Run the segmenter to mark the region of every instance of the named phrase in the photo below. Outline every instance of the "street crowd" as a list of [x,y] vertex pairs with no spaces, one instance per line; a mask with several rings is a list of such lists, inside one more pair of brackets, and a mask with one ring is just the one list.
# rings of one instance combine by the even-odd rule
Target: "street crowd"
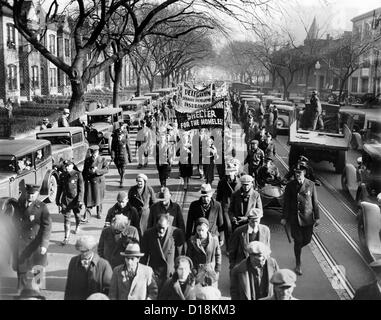
[[[236,150],[232,147],[227,155],[220,151],[224,137],[217,131],[205,129],[181,132],[177,129],[174,99],[169,99],[153,112],[147,111],[138,130],[136,140],[138,173],[135,186],[125,187],[123,181],[127,165],[133,160],[129,138],[129,128],[124,126],[114,131],[111,149],[111,158],[118,170],[121,190],[117,195],[115,203],[104,216],[102,205],[105,192],[105,176],[109,172],[110,161],[99,154],[99,145],[91,145],[81,173],[69,159],[64,162],[64,170],[60,177],[56,203],[64,217],[64,238],[62,245],[68,245],[71,229],[71,213],[75,218],[75,233],[80,232],[80,225],[88,223],[94,209],[96,218],[106,220],[99,240],[92,236],[79,234],[75,246],[79,253],[69,261],[65,293],[65,300],[101,299],[122,300],[215,300],[221,297],[218,287],[222,261],[222,249],[224,245],[229,260],[230,294],[232,300],[294,300],[293,293],[297,277],[302,275],[302,248],[310,243],[314,228],[319,222],[319,208],[314,176],[306,157],[302,157],[283,179],[274,163],[276,151],[272,138],[277,115],[274,109],[266,111],[264,107],[257,110],[242,109],[233,92],[225,123],[228,128],[236,120],[243,128],[247,147],[244,165],[236,157]],[[27,196],[19,199],[16,209],[16,225],[19,231],[18,248],[14,265],[19,280],[20,298],[44,299],[33,281],[33,265],[46,265],[46,256],[51,230],[51,219],[46,205],[37,199],[39,186],[27,184]],[[279,188],[284,196],[280,223],[289,231],[294,241],[295,270],[283,269],[271,255],[271,230],[260,221],[265,213],[259,190],[269,185]],[[173,200],[166,182],[177,159],[185,191],[196,167],[202,181],[199,192],[199,198],[191,203],[184,222],[182,207]],[[145,172],[151,154],[155,160],[161,187],[159,193],[155,193]],[[219,179],[216,191],[212,187],[216,169]],[[246,163],[248,171],[243,171]]]

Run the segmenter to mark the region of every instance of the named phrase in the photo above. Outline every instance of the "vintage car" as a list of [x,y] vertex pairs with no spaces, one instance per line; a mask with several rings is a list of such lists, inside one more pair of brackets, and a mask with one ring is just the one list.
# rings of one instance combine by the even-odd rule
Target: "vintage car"
[[106,154],[110,154],[111,152],[112,132],[116,129],[120,127],[123,122],[123,117],[122,115],[123,109],[119,108],[114,108],[110,107],[108,108],[103,108],[92,111],[87,113],[87,126],[91,126],[97,133],[98,139],[93,140],[88,138],[89,144],[99,144],[101,152]]
[[152,92],[155,93],[159,93],[159,94],[161,98],[164,97],[170,96],[172,92],[171,88],[160,88],[162,89],[157,89]]
[[83,127],[60,127],[58,128],[51,128],[41,131],[36,134],[36,139],[42,139],[49,140],[52,146],[52,150],[53,166],[57,166],[59,170],[63,160],[72,160],[74,163],[77,169],[82,171],[89,145],[85,137]]
[[156,92],[147,92],[149,93],[145,93],[144,96],[152,97],[150,98],[154,101],[155,101],[159,99],[160,98],[160,94]]
[[278,111],[278,116],[276,124],[278,130],[288,129],[290,124],[290,114],[295,108],[294,103],[293,103],[289,101],[278,100],[273,100],[271,104],[272,105],[276,107]]
[[322,104],[324,123],[324,130],[311,130],[311,111],[308,104],[304,111],[299,111],[297,115],[290,124],[288,145],[290,145],[289,160],[289,167],[293,167],[297,162],[300,155],[304,155],[311,160],[316,162],[325,161],[333,162],[336,173],[342,173],[345,167],[347,154],[351,140],[352,134],[347,122],[340,121],[339,112],[340,106],[327,104]]
[[143,101],[142,100],[138,100],[130,101],[132,100],[128,101],[124,101],[120,102],[119,107],[123,109],[122,116],[123,114],[123,121],[128,124],[129,131],[133,129],[136,130],[139,126],[140,120],[144,120],[145,110],[145,105]]
[[269,185],[265,185],[265,186],[259,189],[258,191],[260,195],[262,203],[263,211],[264,215],[282,215],[283,205],[284,191],[284,187]]
[[147,106],[150,105],[152,101],[152,98],[149,96],[136,96],[138,97],[133,97],[129,100],[134,101],[142,101],[146,107]]
[[18,199],[21,194],[25,194],[25,184],[36,184],[41,185],[40,194],[40,199],[46,199],[50,202],[54,202],[57,191],[58,172],[53,167],[52,146],[48,140],[19,139],[15,140],[0,140],[0,197]]
[[352,164],[349,163],[345,165],[345,168],[342,174],[341,181],[343,190],[349,193],[351,197],[355,200],[359,206],[362,201],[377,202],[376,196],[381,192],[381,143],[375,141],[374,143],[364,144],[362,156],[357,159],[357,168]]

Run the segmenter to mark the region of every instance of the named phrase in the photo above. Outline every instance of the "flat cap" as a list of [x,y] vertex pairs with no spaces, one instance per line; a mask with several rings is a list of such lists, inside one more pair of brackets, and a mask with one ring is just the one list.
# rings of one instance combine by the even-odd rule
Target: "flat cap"
[[202,217],[198,219],[197,218],[196,225],[197,226],[202,224],[206,224],[209,228],[209,223],[208,219],[207,219],[203,217]]
[[252,176],[245,174],[247,175],[243,175],[240,179],[241,184],[248,184],[253,182],[254,180]]
[[97,145],[90,145],[89,148],[91,150],[95,150],[93,151],[98,150],[99,150],[99,146]]
[[191,259],[187,256],[183,255],[181,255],[177,257],[174,262],[175,268],[177,268],[180,262],[181,261],[185,260],[188,261],[189,265],[190,265],[190,269],[193,269],[193,263]]
[[296,274],[292,271],[288,269],[279,269],[278,271],[274,273],[270,280],[271,283],[275,285],[283,287],[287,286],[288,287],[295,286],[295,283],[297,279]]
[[270,248],[265,244],[263,242],[257,241],[252,241],[246,246],[246,250],[249,255],[252,254],[262,254],[265,256],[269,256],[271,252]]
[[263,216],[263,211],[261,209],[257,208],[253,208],[249,211],[248,216],[249,220],[251,218],[262,218]]
[[148,179],[148,178],[145,174],[139,173],[136,178],[137,179],[141,178],[142,179],[145,181],[149,180]]
[[63,111],[63,113],[68,114],[70,113],[70,110],[68,108],[64,108]]
[[254,139],[250,141],[252,145],[253,144],[259,144],[259,141],[256,139]]
[[127,198],[128,198],[128,194],[124,191],[120,191],[117,196],[117,201],[122,201]]
[[40,186],[35,184],[26,184],[25,186],[26,192],[31,194],[35,193],[35,192],[40,190]]

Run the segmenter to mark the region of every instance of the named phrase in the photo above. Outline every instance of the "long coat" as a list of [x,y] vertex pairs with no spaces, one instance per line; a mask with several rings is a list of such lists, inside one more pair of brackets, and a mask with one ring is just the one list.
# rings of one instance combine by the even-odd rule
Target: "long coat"
[[52,224],[51,218],[46,204],[38,200],[34,201],[29,207],[26,207],[26,203],[22,200],[25,198],[20,198],[16,206],[14,220],[17,238],[14,248],[13,269],[20,273],[25,273],[31,270],[35,266],[39,265],[46,266],[47,264],[47,254],[41,255],[41,247],[48,248]]
[[129,161],[130,163],[131,161],[131,155],[128,137],[124,137],[120,140],[119,141],[118,137],[114,137],[112,141],[111,148],[111,158],[114,159],[114,162],[117,168],[126,168]]
[[64,300],[84,300],[94,293],[101,293],[108,294],[108,291],[112,275],[112,270],[110,264],[104,259],[100,257],[95,252],[87,273],[81,263],[81,257],[79,254],[71,259],[69,265]]
[[298,193],[297,189],[298,185],[297,180],[293,180],[287,184],[284,195],[283,212],[283,218],[291,225],[308,226],[312,226],[319,217],[319,212],[318,201],[315,184],[311,181],[305,178],[303,183]]
[[[249,192],[248,195],[248,203],[246,212],[243,212],[243,208],[244,209],[242,196],[243,196],[242,189],[238,190],[232,194],[229,210],[229,216],[232,221],[233,216],[234,217],[238,218],[239,217],[247,217],[249,212],[252,208],[256,208],[261,210],[263,213],[262,202],[259,193],[252,188]],[[236,226],[239,226],[244,224],[248,221],[243,221]]]
[[201,206],[202,206],[201,199],[194,201],[190,204],[186,226],[186,239],[188,240],[195,232],[195,225],[197,220],[202,217],[207,218],[209,222],[209,230],[213,235],[217,235],[220,240],[224,240],[224,227],[223,214],[221,205],[217,200],[211,199],[209,215],[206,217],[202,211]]
[[145,185],[144,189],[141,195],[139,193],[136,185],[130,188],[128,195],[129,202],[132,206],[136,208],[139,216],[139,230],[140,234],[145,234],[143,233],[147,230],[147,226],[149,214],[149,209],[156,201],[155,193],[151,186]]
[[171,226],[169,226],[165,234],[162,247],[157,236],[157,231],[156,227],[148,229],[144,234],[142,240],[142,251],[146,255],[141,259],[141,263],[149,266],[153,269],[155,276],[159,278],[161,283],[169,278],[172,274],[174,270],[174,261],[177,256],[181,255],[183,245],[185,241],[183,232],[179,229]]
[[74,208],[78,208],[80,202],[83,202],[84,192],[84,183],[83,178],[81,173],[75,170],[68,172],[63,172],[60,177],[57,190],[56,201],[57,205],[61,205],[63,209],[70,210]]
[[[229,254],[230,270],[241,261],[249,256],[245,250],[246,245],[249,243],[248,234],[248,224],[246,224],[237,228],[233,233],[230,240],[229,247]],[[265,225],[259,223],[259,228],[258,233],[259,241],[265,244],[270,248],[270,229]]]
[[208,243],[205,251],[200,241],[195,235],[191,237],[189,241],[186,255],[191,258],[194,268],[198,269],[200,264],[210,264],[215,272],[221,272],[221,265],[222,261],[221,250],[218,238],[214,236],[208,231]]
[[123,281],[124,277],[123,272],[125,272],[125,265],[120,265],[114,268],[110,286],[109,297],[112,300],[147,300],[148,298],[151,300],[157,300],[158,290],[157,285],[154,276],[152,268],[139,263],[136,272],[135,276],[131,283],[129,287],[127,281]]
[[172,278],[166,281],[163,286],[161,290],[159,295],[158,300],[196,300],[195,291],[195,286],[194,282],[189,283],[189,281],[187,281],[185,289],[183,294],[181,288],[180,283]]
[[163,214],[169,213],[170,219],[171,221],[172,219],[172,226],[173,226],[180,229],[185,233],[185,225],[183,217],[181,208],[179,204],[171,200],[168,209],[166,209],[161,201],[159,201],[155,203],[150,207],[150,211],[148,221],[147,228],[150,228],[155,226],[160,215]]
[[[233,268],[231,272],[230,288],[231,300],[251,300],[251,295],[249,275],[248,267],[247,265],[248,261],[246,258]],[[268,282],[268,296],[272,296],[274,291],[273,290],[273,286],[270,281],[270,280],[273,275],[279,268],[277,263],[275,259],[269,257],[266,262],[264,268],[267,268]],[[255,300],[255,293],[253,293],[254,297]]]
[[[86,207],[93,207],[102,204],[104,198],[105,190],[105,179],[104,175],[108,173],[108,167],[109,163],[104,157],[99,156],[95,159],[90,156],[85,159],[84,167],[82,174],[83,174],[85,190],[84,195],[84,200]],[[95,173],[91,169],[96,167]]]
[[124,251],[127,245],[127,239],[130,238],[134,239],[138,242],[140,241],[140,237],[136,228],[132,226],[127,226],[122,235],[116,239],[115,233],[113,231],[112,227],[107,227],[103,229],[100,238],[98,246],[98,252],[99,256],[107,260],[110,264],[112,268],[124,263],[124,258],[119,254]]

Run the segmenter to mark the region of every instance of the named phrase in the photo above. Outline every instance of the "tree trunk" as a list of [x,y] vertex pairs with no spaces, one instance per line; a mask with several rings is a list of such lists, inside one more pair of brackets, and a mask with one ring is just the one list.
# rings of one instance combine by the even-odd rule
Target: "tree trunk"
[[121,81],[122,75],[123,65],[123,61],[121,58],[114,63],[114,75],[113,94],[113,106],[114,108],[118,108],[119,106],[119,89]]
[[165,86],[165,76],[163,75],[161,75],[161,88],[164,88]]
[[85,112],[85,107],[84,98],[85,90],[84,90],[86,86],[84,82],[81,80],[72,80],[71,82],[72,94],[71,99],[69,103],[69,107],[70,111],[69,121],[72,122],[76,120],[86,113]]
[[141,77],[140,73],[136,72],[136,90],[135,94],[136,96],[140,96],[141,88]]

